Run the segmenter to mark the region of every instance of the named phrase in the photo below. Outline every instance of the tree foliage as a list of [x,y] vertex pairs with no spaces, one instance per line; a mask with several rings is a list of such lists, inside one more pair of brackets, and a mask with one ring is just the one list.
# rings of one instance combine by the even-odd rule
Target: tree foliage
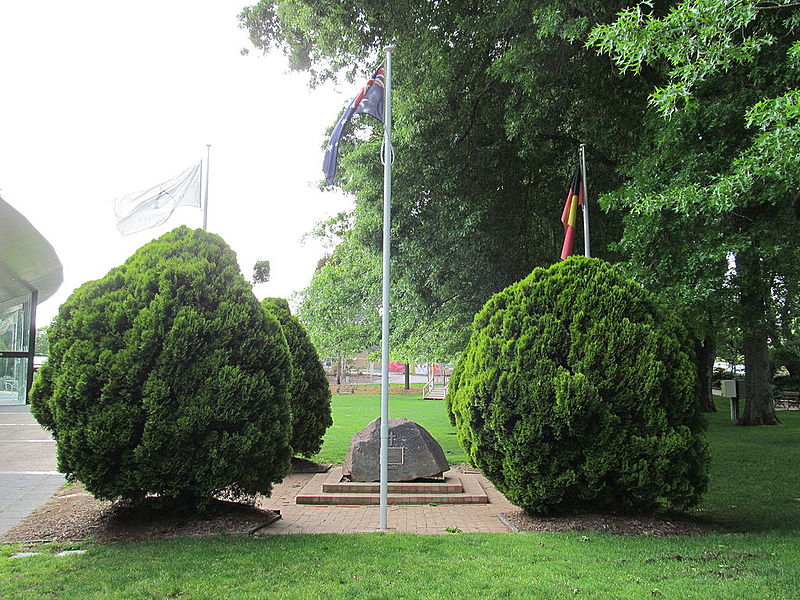
[[36,328],[35,345],[35,354],[41,356],[47,356],[49,352],[48,326]]
[[[629,212],[623,244],[641,271],[647,271],[664,286],[679,289],[702,315],[716,310],[704,297],[730,298],[726,312],[741,332],[750,391],[741,424],[777,424],[771,400],[767,345],[776,332],[776,289],[800,275],[800,250],[795,242],[800,207],[797,191],[800,180],[800,163],[794,150],[800,140],[798,93],[800,43],[796,42],[800,13],[796,4],[782,0],[766,3],[727,0],[685,0],[660,13],[644,3],[622,12],[613,24],[595,28],[591,38],[600,50],[609,53],[621,69],[639,72],[649,64],[660,71],[661,81],[652,91],[651,101],[667,120],[651,117],[645,146],[626,161],[631,182],[606,199],[606,205]],[[667,270],[657,268],[657,261],[669,262],[674,268]],[[665,233],[673,236],[670,245],[660,243]],[[729,259],[735,261],[735,269],[727,269]]]
[[269,494],[273,482],[281,480],[290,466],[289,415],[286,388],[290,362],[286,340],[276,319],[266,314],[239,271],[236,256],[219,236],[181,227],[141,247],[125,263],[102,278],[80,286],[61,307],[49,330],[50,360],[40,369],[31,393],[33,415],[56,436],[59,470],[82,482],[98,498],[140,499],[151,493],[181,502],[202,503],[223,490],[242,495]]
[[298,319],[292,315],[287,300],[280,298],[265,298],[260,305],[279,322],[287,342],[291,359],[291,375],[289,379],[288,391],[291,414],[291,445],[295,454],[311,457],[320,450],[325,432],[332,424],[330,397],[330,386],[316,350]]
[[[406,299],[418,309],[416,330],[407,329],[409,339],[420,340],[418,353],[452,358],[464,348],[469,321],[490,295],[525,276],[536,265],[549,265],[559,256],[562,234],[559,218],[580,142],[590,145],[593,189],[611,190],[621,182],[616,166],[637,138],[638,118],[646,104],[646,87],[635,78],[615,75],[608,62],[582,44],[593,24],[610,18],[627,2],[588,3],[569,0],[485,2],[481,0],[417,1],[400,3],[285,0],[263,1],[243,11],[242,20],[257,48],[283,50],[293,68],[309,70],[312,83],[367,72],[385,43],[396,42],[393,144],[395,148],[392,234],[393,281],[403,286]],[[335,184],[355,194],[356,202],[351,243],[377,253],[381,245],[382,173],[378,152],[380,124],[355,119],[341,146],[340,170]],[[607,244],[619,235],[619,217],[593,214],[595,252],[608,257]],[[425,329],[431,326],[446,331],[447,344],[429,348]]]
[[338,359],[351,357],[378,344],[380,332],[380,264],[370,252],[345,240],[337,246],[332,255],[313,276],[310,285],[301,293],[298,311],[299,318],[308,331],[311,342],[326,359]]
[[608,264],[594,259],[572,258],[546,269],[536,269],[525,279],[493,296],[475,318],[469,345],[452,378],[448,406],[460,439],[473,462],[513,503],[533,513],[590,508],[658,512],[687,508],[697,503],[707,484],[708,449],[702,435],[704,423],[700,415],[686,333],[676,317],[657,302],[656,298]]
[[270,279],[270,261],[266,260],[261,260],[256,262],[253,268],[253,284],[267,283]]

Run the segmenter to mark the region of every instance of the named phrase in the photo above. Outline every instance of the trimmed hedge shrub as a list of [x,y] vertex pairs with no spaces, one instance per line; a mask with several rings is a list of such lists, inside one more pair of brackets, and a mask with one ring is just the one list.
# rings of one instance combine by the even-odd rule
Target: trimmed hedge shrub
[[61,307],[49,330],[50,360],[40,369],[31,394],[33,415],[56,437],[59,470],[82,482],[97,498],[137,500],[152,492],[181,503],[201,504],[223,489],[235,495],[270,494],[272,483],[282,479],[290,467],[288,381],[290,360],[286,341],[277,320],[264,312],[239,270],[235,254],[219,236],[181,227],[141,247],[122,266],[112,269],[104,278],[81,285]]
[[331,407],[330,403],[331,395],[329,384],[318,354],[307,333],[297,318],[292,315],[287,300],[280,298],[267,298],[262,301],[262,307],[280,323],[287,341],[291,358],[291,375],[288,388],[291,413],[291,444],[295,453],[308,457],[318,453],[322,445],[325,432],[332,424]]
[[494,295],[475,317],[470,343],[452,378],[448,409],[461,441],[476,466],[514,503],[530,512],[543,513],[588,508],[630,511],[661,512],[690,507],[698,502],[707,485],[708,448],[702,434],[705,424],[700,412],[686,331],[673,315],[660,306],[652,295],[607,263],[576,256],[546,269],[537,268],[525,279]]

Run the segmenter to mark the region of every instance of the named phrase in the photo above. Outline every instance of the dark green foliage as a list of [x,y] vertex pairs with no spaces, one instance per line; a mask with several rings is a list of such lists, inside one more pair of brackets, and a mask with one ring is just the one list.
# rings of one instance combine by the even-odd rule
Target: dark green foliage
[[[393,169],[392,254],[393,287],[403,290],[402,304],[393,302],[392,350],[412,360],[450,360],[463,352],[472,318],[491,295],[527,275],[536,266],[549,265],[560,255],[563,232],[559,219],[581,142],[589,145],[591,194],[612,190],[624,181],[617,169],[627,152],[636,146],[649,89],[644,81],[617,75],[605,57],[600,57],[584,45],[593,24],[610,21],[629,1],[533,0],[494,2],[467,0],[386,2],[382,0],[263,0],[243,11],[240,19],[257,49],[284,51],[292,68],[308,70],[312,83],[337,78],[344,73],[354,76],[353,94],[373,69],[386,43],[395,43],[392,141],[398,157]],[[344,131],[336,184],[355,195],[355,209],[347,224],[352,230],[349,253],[340,255],[344,262],[360,253],[368,256],[369,263],[380,265],[383,170],[380,162],[381,126],[375,120],[356,116]],[[620,215],[592,212],[592,248],[596,255],[611,258],[607,245],[620,237]],[[338,313],[349,312],[347,295],[329,295],[324,299],[338,304]],[[313,292],[303,313],[319,310]],[[332,126],[345,107],[330,107]]]
[[181,502],[200,502],[225,489],[237,495],[270,494],[272,482],[281,480],[290,466],[288,391],[289,351],[278,321],[264,313],[238,269],[236,256],[219,236],[181,227],[140,248],[122,266],[112,269],[104,278],[81,285],[61,307],[48,332],[51,355],[40,371],[30,396],[35,417],[56,435],[59,469],[81,481],[96,497],[136,499],[153,492]]
[[460,440],[474,462],[512,502],[532,512],[560,511],[582,508],[662,512],[696,505],[707,484],[708,450],[701,434],[704,429],[685,330],[649,293],[607,263],[593,259],[573,258],[546,269],[536,269],[525,279],[493,296],[476,316],[468,348],[451,381],[448,407]]
[[796,376],[776,376],[773,380],[776,392],[789,391],[800,391],[800,377]]
[[269,282],[270,278],[270,261],[266,260],[260,260],[255,263],[253,270],[253,283],[256,284]]
[[332,424],[330,397],[330,387],[318,354],[307,333],[297,318],[291,315],[288,302],[281,298],[267,298],[262,301],[262,307],[279,321],[287,341],[291,358],[291,375],[288,388],[291,413],[291,443],[294,453],[309,457],[319,452],[325,432]]

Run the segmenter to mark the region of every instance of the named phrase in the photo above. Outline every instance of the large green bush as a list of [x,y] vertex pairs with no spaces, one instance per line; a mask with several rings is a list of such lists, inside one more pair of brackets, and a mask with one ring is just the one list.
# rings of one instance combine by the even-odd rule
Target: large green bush
[[279,321],[287,341],[291,357],[291,375],[288,388],[291,411],[291,444],[295,453],[309,457],[320,451],[325,432],[332,424],[330,399],[331,395],[328,381],[317,352],[307,333],[297,318],[292,315],[287,300],[279,298],[267,298],[262,301],[263,308]]
[[96,497],[138,499],[151,492],[181,502],[201,504],[221,490],[240,495],[269,494],[272,483],[281,480],[290,466],[288,385],[289,350],[278,322],[264,312],[239,270],[235,254],[219,236],[181,227],[143,246],[124,263],[100,279],[80,286],[61,307],[49,330],[50,355],[35,381],[31,395],[33,415],[56,435],[59,470],[79,479]]
[[475,317],[472,335],[464,356],[452,378],[448,407],[459,437],[472,460],[511,501],[530,512],[554,512],[585,508],[653,512],[683,509],[696,504],[706,487],[708,454],[685,330],[649,293],[608,264],[594,259],[572,258],[546,269],[536,269],[525,279],[494,295]]

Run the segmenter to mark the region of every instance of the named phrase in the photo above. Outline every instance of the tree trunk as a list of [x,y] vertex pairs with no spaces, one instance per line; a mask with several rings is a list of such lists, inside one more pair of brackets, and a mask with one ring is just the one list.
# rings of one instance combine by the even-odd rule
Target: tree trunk
[[743,252],[736,256],[737,279],[740,287],[741,321],[745,361],[747,395],[744,410],[737,424],[747,426],[780,424],[775,412],[772,395],[772,379],[769,366],[768,351],[767,304],[770,288],[759,257]]
[[712,384],[713,367],[715,356],[716,346],[715,339],[710,336],[706,336],[703,340],[698,339],[695,348],[695,363],[697,374],[697,392],[700,399],[701,412],[717,412],[713,397]]
[[344,360],[343,358],[340,358],[338,362],[336,373],[336,381],[337,385],[341,385],[342,381],[342,377]]
[[410,367],[409,363],[405,363],[404,366],[404,388],[406,391],[410,390]]

